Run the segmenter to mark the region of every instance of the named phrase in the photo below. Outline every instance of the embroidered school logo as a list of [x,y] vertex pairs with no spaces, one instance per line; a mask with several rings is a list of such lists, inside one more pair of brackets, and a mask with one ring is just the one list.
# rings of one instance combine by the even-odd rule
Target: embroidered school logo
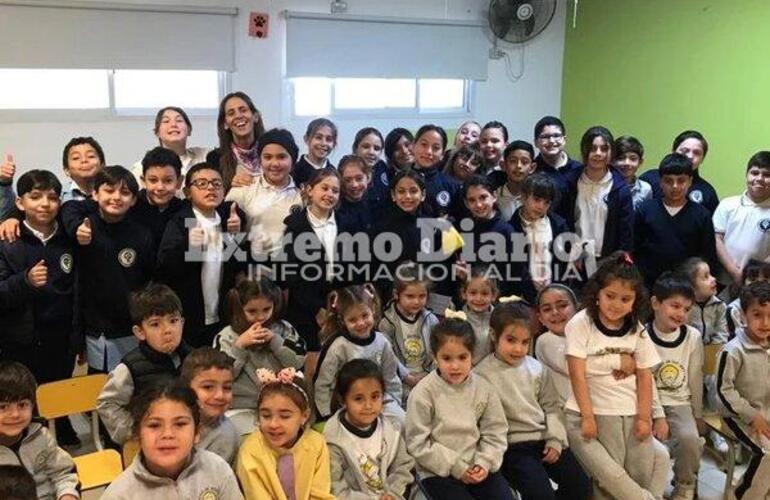
[[389,184],[387,174],[386,172],[382,172],[380,176],[380,180],[383,185],[388,186]]
[[689,195],[689,199],[697,203],[702,203],[703,201],[703,193],[699,190],[693,190]]
[[770,219],[763,219],[759,221],[758,226],[761,232],[767,232],[770,228]]
[[136,260],[136,251],[131,248],[123,248],[118,254],[118,260],[121,265],[126,268],[132,267]]
[[436,196],[436,200],[439,204],[440,206],[444,207],[448,206],[448,205],[450,201],[450,194],[446,191],[440,191]]
[[48,461],[48,455],[47,451],[42,451],[35,457],[34,464],[34,470],[44,470],[45,467]]
[[419,360],[423,353],[422,343],[419,339],[412,338],[404,340],[404,344],[405,358],[407,363],[411,363],[415,361]]
[[677,390],[684,385],[685,371],[681,364],[673,360],[669,360],[662,363],[655,373],[656,384],[659,390],[669,392]]
[[60,256],[59,262],[60,268],[63,272],[67,274],[71,273],[73,265],[73,256],[67,253],[65,253]]
[[200,494],[199,499],[200,500],[217,500],[219,499],[219,495],[217,490],[213,488],[207,488]]

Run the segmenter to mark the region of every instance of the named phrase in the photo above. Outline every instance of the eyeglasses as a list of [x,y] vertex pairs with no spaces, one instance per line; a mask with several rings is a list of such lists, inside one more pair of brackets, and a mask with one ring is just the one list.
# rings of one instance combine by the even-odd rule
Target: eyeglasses
[[560,133],[553,133],[551,134],[546,134],[540,135],[538,136],[538,140],[545,141],[554,140],[559,141],[564,138],[564,134]]
[[223,181],[220,179],[197,179],[189,183],[193,186],[197,188],[202,190],[206,189],[210,186],[214,189],[219,189],[223,188]]

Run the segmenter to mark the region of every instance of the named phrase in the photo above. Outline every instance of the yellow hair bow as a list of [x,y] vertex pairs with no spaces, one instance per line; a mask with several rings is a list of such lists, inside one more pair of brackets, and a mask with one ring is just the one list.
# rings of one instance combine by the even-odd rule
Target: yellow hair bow
[[461,311],[455,311],[451,309],[447,308],[444,312],[444,317],[447,318],[456,319],[460,319],[466,321],[467,321],[467,316],[465,312]]

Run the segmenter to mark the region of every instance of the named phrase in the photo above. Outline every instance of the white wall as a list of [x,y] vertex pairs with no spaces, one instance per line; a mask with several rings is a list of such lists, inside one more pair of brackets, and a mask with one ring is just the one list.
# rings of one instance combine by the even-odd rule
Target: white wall
[[[211,0],[120,0],[124,2],[148,4],[234,5],[240,9],[236,24],[236,52],[237,70],[232,77],[232,90],[242,90],[248,93],[262,112],[267,127],[282,126],[290,128],[299,142],[309,119],[292,119],[287,82],[283,79],[285,22],[279,13],[284,10],[329,12],[329,0],[224,0],[218,3]],[[560,0],[555,17],[546,30],[524,47],[524,76],[515,83],[508,80],[504,60],[489,61],[489,80],[475,84],[473,117],[482,123],[495,119],[507,124],[512,139],[531,139],[534,122],[545,114],[559,114],[566,2]],[[91,121],[74,119],[38,121],[34,118],[12,123],[0,121],[0,152],[12,152],[21,171],[33,168],[50,168],[60,174],[61,148],[73,136],[92,135],[102,144],[109,164],[129,164],[141,158],[145,150],[156,145],[152,131],[153,117],[139,118],[114,118],[109,121]],[[487,0],[347,0],[349,14],[461,19],[485,19]],[[355,131],[364,126],[376,126],[385,134],[397,124],[414,130],[424,123],[425,119],[370,119],[335,119],[340,131],[339,144],[335,157],[348,153]],[[189,145],[216,146],[216,117],[193,117],[194,132]],[[272,18],[268,39],[249,38],[247,32],[249,11],[268,12]],[[461,118],[445,118],[431,120],[448,128],[456,128]],[[508,46],[515,70],[519,60],[518,50]],[[436,40],[449,50],[452,45],[446,40]],[[148,34],[157,37],[160,44],[166,34]]]

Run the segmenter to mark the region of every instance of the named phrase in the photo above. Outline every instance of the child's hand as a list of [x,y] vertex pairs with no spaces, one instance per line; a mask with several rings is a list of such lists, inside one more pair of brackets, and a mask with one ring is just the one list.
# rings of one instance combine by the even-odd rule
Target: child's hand
[[595,417],[591,416],[586,417],[581,417],[581,433],[582,437],[586,440],[591,440],[597,438],[598,431],[596,422]]
[[44,286],[47,282],[47,267],[44,260],[41,260],[34,265],[27,273],[27,280],[30,285],[35,288],[40,288]]
[[403,380],[403,383],[409,387],[415,387],[420,380],[426,375],[422,374],[418,374],[408,373]]
[[13,242],[19,238],[20,234],[20,221],[14,218],[10,218],[0,223],[0,240],[4,241]]
[[762,414],[757,413],[752,420],[750,425],[753,432],[760,436],[764,436],[770,440],[770,426],[766,420],[760,415]]
[[545,447],[543,451],[543,457],[542,461],[547,464],[553,464],[557,462],[560,456],[560,451],[550,447]]
[[471,479],[474,485],[480,483],[486,479],[488,475],[488,471],[484,468],[478,465],[474,465],[469,471]]
[[92,241],[92,231],[90,219],[86,217],[83,221],[78,227],[76,231],[76,238],[78,242],[81,246],[85,246],[89,245]]
[[651,433],[651,426],[649,418],[636,418],[634,428],[634,434],[638,441],[642,441],[650,437]]
[[190,229],[188,237],[189,239],[189,246],[192,248],[200,248],[204,246],[206,239],[206,234],[204,229],[197,226]]
[[78,500],[78,497],[75,496],[70,494],[65,494],[58,498],[58,500]]
[[262,344],[266,344],[270,342],[274,336],[274,334],[269,328],[261,327],[256,331],[257,343]]
[[86,364],[87,360],[87,355],[86,351],[81,351],[77,353],[76,357],[76,361],[77,365],[81,366]]
[[242,333],[238,337],[233,344],[239,348],[244,349],[256,344],[261,343],[260,340],[263,335],[261,331],[263,329],[260,323],[254,323]]
[[231,187],[233,188],[238,187],[242,187],[251,185],[254,179],[251,175],[243,172],[237,172],[233,178],[231,182]]
[[623,352],[620,356],[620,371],[624,373],[626,377],[627,376],[634,375],[636,371],[636,363],[632,355]]
[[237,204],[238,203],[234,202],[231,204],[229,217],[227,220],[227,232],[233,234],[240,232],[241,228],[241,220],[237,213]]
[[6,154],[6,159],[4,163],[0,167],[0,183],[8,184],[12,181],[15,174],[16,167],[13,156],[12,154]]
[[379,500],[398,500],[394,496],[388,493],[384,494],[379,497]]
[[653,420],[653,424],[652,433],[654,437],[660,441],[667,441],[669,434],[669,426],[665,418],[658,418]]

